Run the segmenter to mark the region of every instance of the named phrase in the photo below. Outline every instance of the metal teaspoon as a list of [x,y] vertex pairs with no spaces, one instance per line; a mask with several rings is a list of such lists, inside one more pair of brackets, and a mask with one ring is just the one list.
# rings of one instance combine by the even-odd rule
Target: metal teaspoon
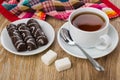
[[97,71],[104,71],[104,68],[95,60],[85,51],[82,47],[74,42],[71,37],[69,33],[69,30],[68,30],[64,28],[63,27],[60,31],[60,35],[64,41],[68,44],[72,46],[77,46],[84,54],[91,63],[95,68]]

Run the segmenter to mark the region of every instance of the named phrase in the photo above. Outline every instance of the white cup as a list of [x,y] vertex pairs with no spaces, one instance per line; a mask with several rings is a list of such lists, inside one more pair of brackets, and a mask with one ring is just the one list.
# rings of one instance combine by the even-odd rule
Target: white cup
[[[68,19],[70,34],[71,36],[74,41],[75,42],[82,47],[87,48],[92,48],[94,47],[98,49],[103,49],[101,50],[108,48],[110,46],[111,42],[111,40],[108,34],[107,35],[109,28],[109,19],[107,15],[102,11],[98,9],[94,8],[86,7],[88,8],[80,8],[71,13],[70,17],[69,15],[69,21]],[[103,28],[96,31],[84,31],[76,27],[72,24],[72,19],[78,14],[82,13],[85,12],[90,12],[100,15],[105,21],[105,26]]]

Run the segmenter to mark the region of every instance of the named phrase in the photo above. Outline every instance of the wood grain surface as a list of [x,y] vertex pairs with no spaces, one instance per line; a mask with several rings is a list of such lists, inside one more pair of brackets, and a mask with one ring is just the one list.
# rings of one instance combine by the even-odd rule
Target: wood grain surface
[[[120,80],[120,42],[118,45],[115,50],[108,55],[101,58],[96,59],[105,69],[105,71],[103,72],[99,72],[94,69],[88,60],[87,60],[76,58],[68,54],[64,51],[62,49],[59,45],[57,41],[57,33],[59,29],[65,22],[65,21],[58,20],[51,17],[47,17],[47,22],[51,24],[54,28],[56,34],[55,39],[55,40],[53,43],[48,49],[43,52],[36,55],[30,56],[18,56],[11,53],[7,51],[3,48],[1,44],[0,45],[0,80]],[[59,59],[65,57],[69,57],[72,63],[72,68],[69,68],[71,69],[65,71],[59,72],[55,69],[54,63],[49,66],[47,66],[41,62],[41,56],[49,50],[50,49],[51,49],[55,51],[58,55],[57,59]],[[120,36],[120,17],[118,18],[117,18],[110,20],[110,23],[115,27],[119,34],[119,38]],[[6,18],[1,15],[0,16],[0,33],[6,26],[6,25],[10,23]],[[112,1],[118,5],[120,5],[120,1],[118,0],[110,0]]]

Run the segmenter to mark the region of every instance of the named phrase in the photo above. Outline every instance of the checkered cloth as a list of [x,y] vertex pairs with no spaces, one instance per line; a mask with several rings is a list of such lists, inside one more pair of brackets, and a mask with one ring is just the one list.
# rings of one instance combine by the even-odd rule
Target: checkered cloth
[[[98,0],[5,0],[1,3],[2,5],[7,11],[11,13],[17,17],[19,18],[17,19],[26,18],[38,18],[44,20],[45,20],[46,15],[52,16],[52,17],[63,20],[67,20],[69,16],[71,13],[72,12],[76,9],[84,7],[94,7],[102,10],[110,17],[108,18],[113,18],[118,16],[118,14],[113,10],[103,3],[102,3]],[[11,19],[10,17],[9,19]]]

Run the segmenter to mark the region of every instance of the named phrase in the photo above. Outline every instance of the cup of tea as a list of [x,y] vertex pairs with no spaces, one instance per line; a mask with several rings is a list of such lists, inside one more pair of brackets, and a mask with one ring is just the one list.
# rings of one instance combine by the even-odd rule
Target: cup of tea
[[111,40],[108,34],[107,35],[109,28],[109,19],[107,15],[102,11],[98,9],[94,8],[87,7],[85,8],[80,8],[71,13],[70,17],[69,15],[69,21],[68,19],[70,34],[72,38],[76,43],[82,47],[87,48],[92,48],[94,47],[98,49],[105,49],[109,47],[111,43]]

